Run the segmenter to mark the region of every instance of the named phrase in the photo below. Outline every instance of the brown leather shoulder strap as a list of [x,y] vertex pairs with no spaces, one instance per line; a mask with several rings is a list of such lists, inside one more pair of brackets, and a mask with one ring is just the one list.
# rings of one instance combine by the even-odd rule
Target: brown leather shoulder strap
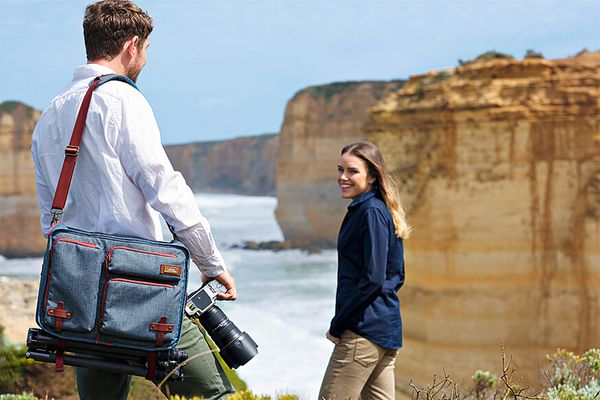
[[65,150],[65,156],[53,201],[51,211],[53,215],[52,226],[57,222],[61,215],[65,205],[73,174],[79,152],[79,149],[85,127],[87,115],[93,92],[99,84],[101,77],[97,77],[91,83],[85,95],[79,110],[70,141]]

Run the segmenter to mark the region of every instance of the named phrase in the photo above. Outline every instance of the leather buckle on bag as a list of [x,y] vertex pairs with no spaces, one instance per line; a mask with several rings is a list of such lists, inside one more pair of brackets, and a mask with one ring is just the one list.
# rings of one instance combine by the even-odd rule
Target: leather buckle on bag
[[79,146],[76,146],[68,145],[65,150],[65,155],[72,156],[77,156],[79,153]]

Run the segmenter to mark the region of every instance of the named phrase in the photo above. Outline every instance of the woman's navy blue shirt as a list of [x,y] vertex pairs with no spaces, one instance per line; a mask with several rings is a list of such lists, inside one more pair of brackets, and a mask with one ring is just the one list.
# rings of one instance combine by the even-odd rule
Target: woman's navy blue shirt
[[347,328],[386,349],[399,349],[402,345],[402,327],[399,301],[397,292],[404,282],[405,275],[402,240],[396,236],[392,217],[384,202],[372,191],[368,191],[355,198],[350,204],[339,233],[337,245],[338,255],[338,278],[335,315],[331,322],[330,333],[338,339]]

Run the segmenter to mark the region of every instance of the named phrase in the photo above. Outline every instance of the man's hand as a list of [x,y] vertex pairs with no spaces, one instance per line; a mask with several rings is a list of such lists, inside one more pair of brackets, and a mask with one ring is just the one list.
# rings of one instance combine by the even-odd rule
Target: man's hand
[[336,345],[341,343],[341,338],[338,338],[331,335],[329,331],[327,331],[326,334],[326,338]]
[[232,301],[237,299],[237,295],[234,278],[227,269],[226,271],[214,277],[217,280],[223,284],[227,290],[226,292],[222,292],[217,295],[217,299],[222,300],[230,300]]

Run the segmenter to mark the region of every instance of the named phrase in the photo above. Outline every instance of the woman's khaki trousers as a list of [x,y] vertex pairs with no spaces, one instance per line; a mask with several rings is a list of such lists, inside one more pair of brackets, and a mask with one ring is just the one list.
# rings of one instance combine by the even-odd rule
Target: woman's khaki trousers
[[330,359],[319,394],[319,400],[364,400],[395,399],[394,363],[398,350],[385,349],[347,329],[342,335],[340,344],[336,345]]

